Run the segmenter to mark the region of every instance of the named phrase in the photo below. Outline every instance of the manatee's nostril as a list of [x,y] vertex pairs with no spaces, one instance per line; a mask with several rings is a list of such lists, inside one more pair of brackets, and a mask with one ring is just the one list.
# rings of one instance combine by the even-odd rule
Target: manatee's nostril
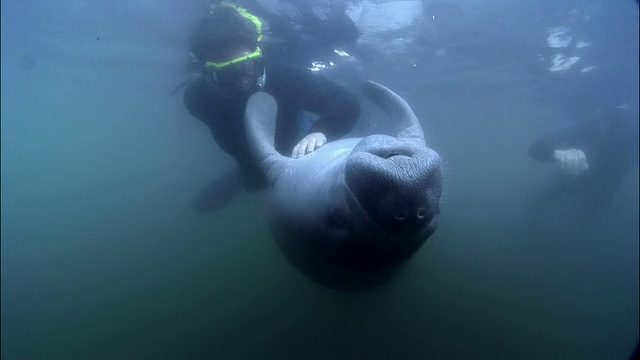
[[398,211],[394,216],[395,219],[399,221],[402,221],[406,219],[407,217],[407,213],[404,211]]
[[399,148],[380,148],[378,149],[371,149],[366,151],[371,154],[377,156],[383,159],[389,159],[393,157],[400,156],[413,157],[414,153],[411,149]]
[[427,213],[426,209],[421,207],[417,209],[416,215],[418,219],[422,219],[426,217]]
[[380,156],[381,157],[384,159],[388,159],[395,156],[402,155],[402,154],[394,152],[388,152],[390,153],[385,153]]

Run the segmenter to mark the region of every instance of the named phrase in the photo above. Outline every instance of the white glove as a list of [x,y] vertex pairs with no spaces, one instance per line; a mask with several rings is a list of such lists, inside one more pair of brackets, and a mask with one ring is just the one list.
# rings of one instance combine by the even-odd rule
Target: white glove
[[560,163],[561,168],[564,173],[572,175],[577,175],[582,173],[587,170],[588,170],[589,166],[585,155],[582,150],[574,149],[568,150],[555,150],[554,155],[555,159]]
[[325,135],[319,132],[314,132],[316,133],[311,133],[306,136],[293,148],[292,155],[293,158],[298,158],[304,155],[312,152],[324,145],[328,141]]

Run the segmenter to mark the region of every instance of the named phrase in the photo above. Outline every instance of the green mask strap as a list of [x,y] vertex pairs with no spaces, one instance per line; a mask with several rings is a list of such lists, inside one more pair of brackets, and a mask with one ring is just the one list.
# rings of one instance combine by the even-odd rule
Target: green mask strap
[[246,9],[238,6],[230,2],[222,1],[217,4],[211,5],[211,12],[212,14],[217,6],[224,6],[233,8],[239,15],[248,20],[252,22],[256,28],[258,35],[257,41],[261,41],[263,38],[263,30],[262,32],[263,25],[261,20],[256,16],[252,14]]

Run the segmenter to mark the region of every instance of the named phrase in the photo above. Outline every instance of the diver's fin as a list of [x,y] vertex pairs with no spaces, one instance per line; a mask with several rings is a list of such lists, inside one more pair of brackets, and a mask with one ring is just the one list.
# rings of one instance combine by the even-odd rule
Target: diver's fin
[[201,213],[212,213],[228,205],[233,199],[240,189],[240,178],[238,168],[234,167],[222,175],[211,182],[199,192],[192,202],[192,206],[195,211]]

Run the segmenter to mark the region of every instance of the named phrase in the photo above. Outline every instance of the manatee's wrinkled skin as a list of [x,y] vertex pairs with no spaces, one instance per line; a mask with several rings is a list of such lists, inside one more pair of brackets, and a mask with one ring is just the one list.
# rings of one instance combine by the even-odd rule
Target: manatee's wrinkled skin
[[410,107],[396,94],[375,82],[367,82],[363,88],[364,93],[391,116],[401,126],[397,136],[378,135],[334,141],[298,159],[281,156],[273,147],[277,106],[274,99],[266,93],[255,93],[248,102],[245,118],[251,146],[270,182],[267,198],[267,215],[273,234],[283,253],[296,268],[317,282],[341,290],[362,290],[384,283],[404,261],[411,257],[435,230],[439,216],[439,203],[442,190],[441,159],[436,152],[426,147],[422,130]]

